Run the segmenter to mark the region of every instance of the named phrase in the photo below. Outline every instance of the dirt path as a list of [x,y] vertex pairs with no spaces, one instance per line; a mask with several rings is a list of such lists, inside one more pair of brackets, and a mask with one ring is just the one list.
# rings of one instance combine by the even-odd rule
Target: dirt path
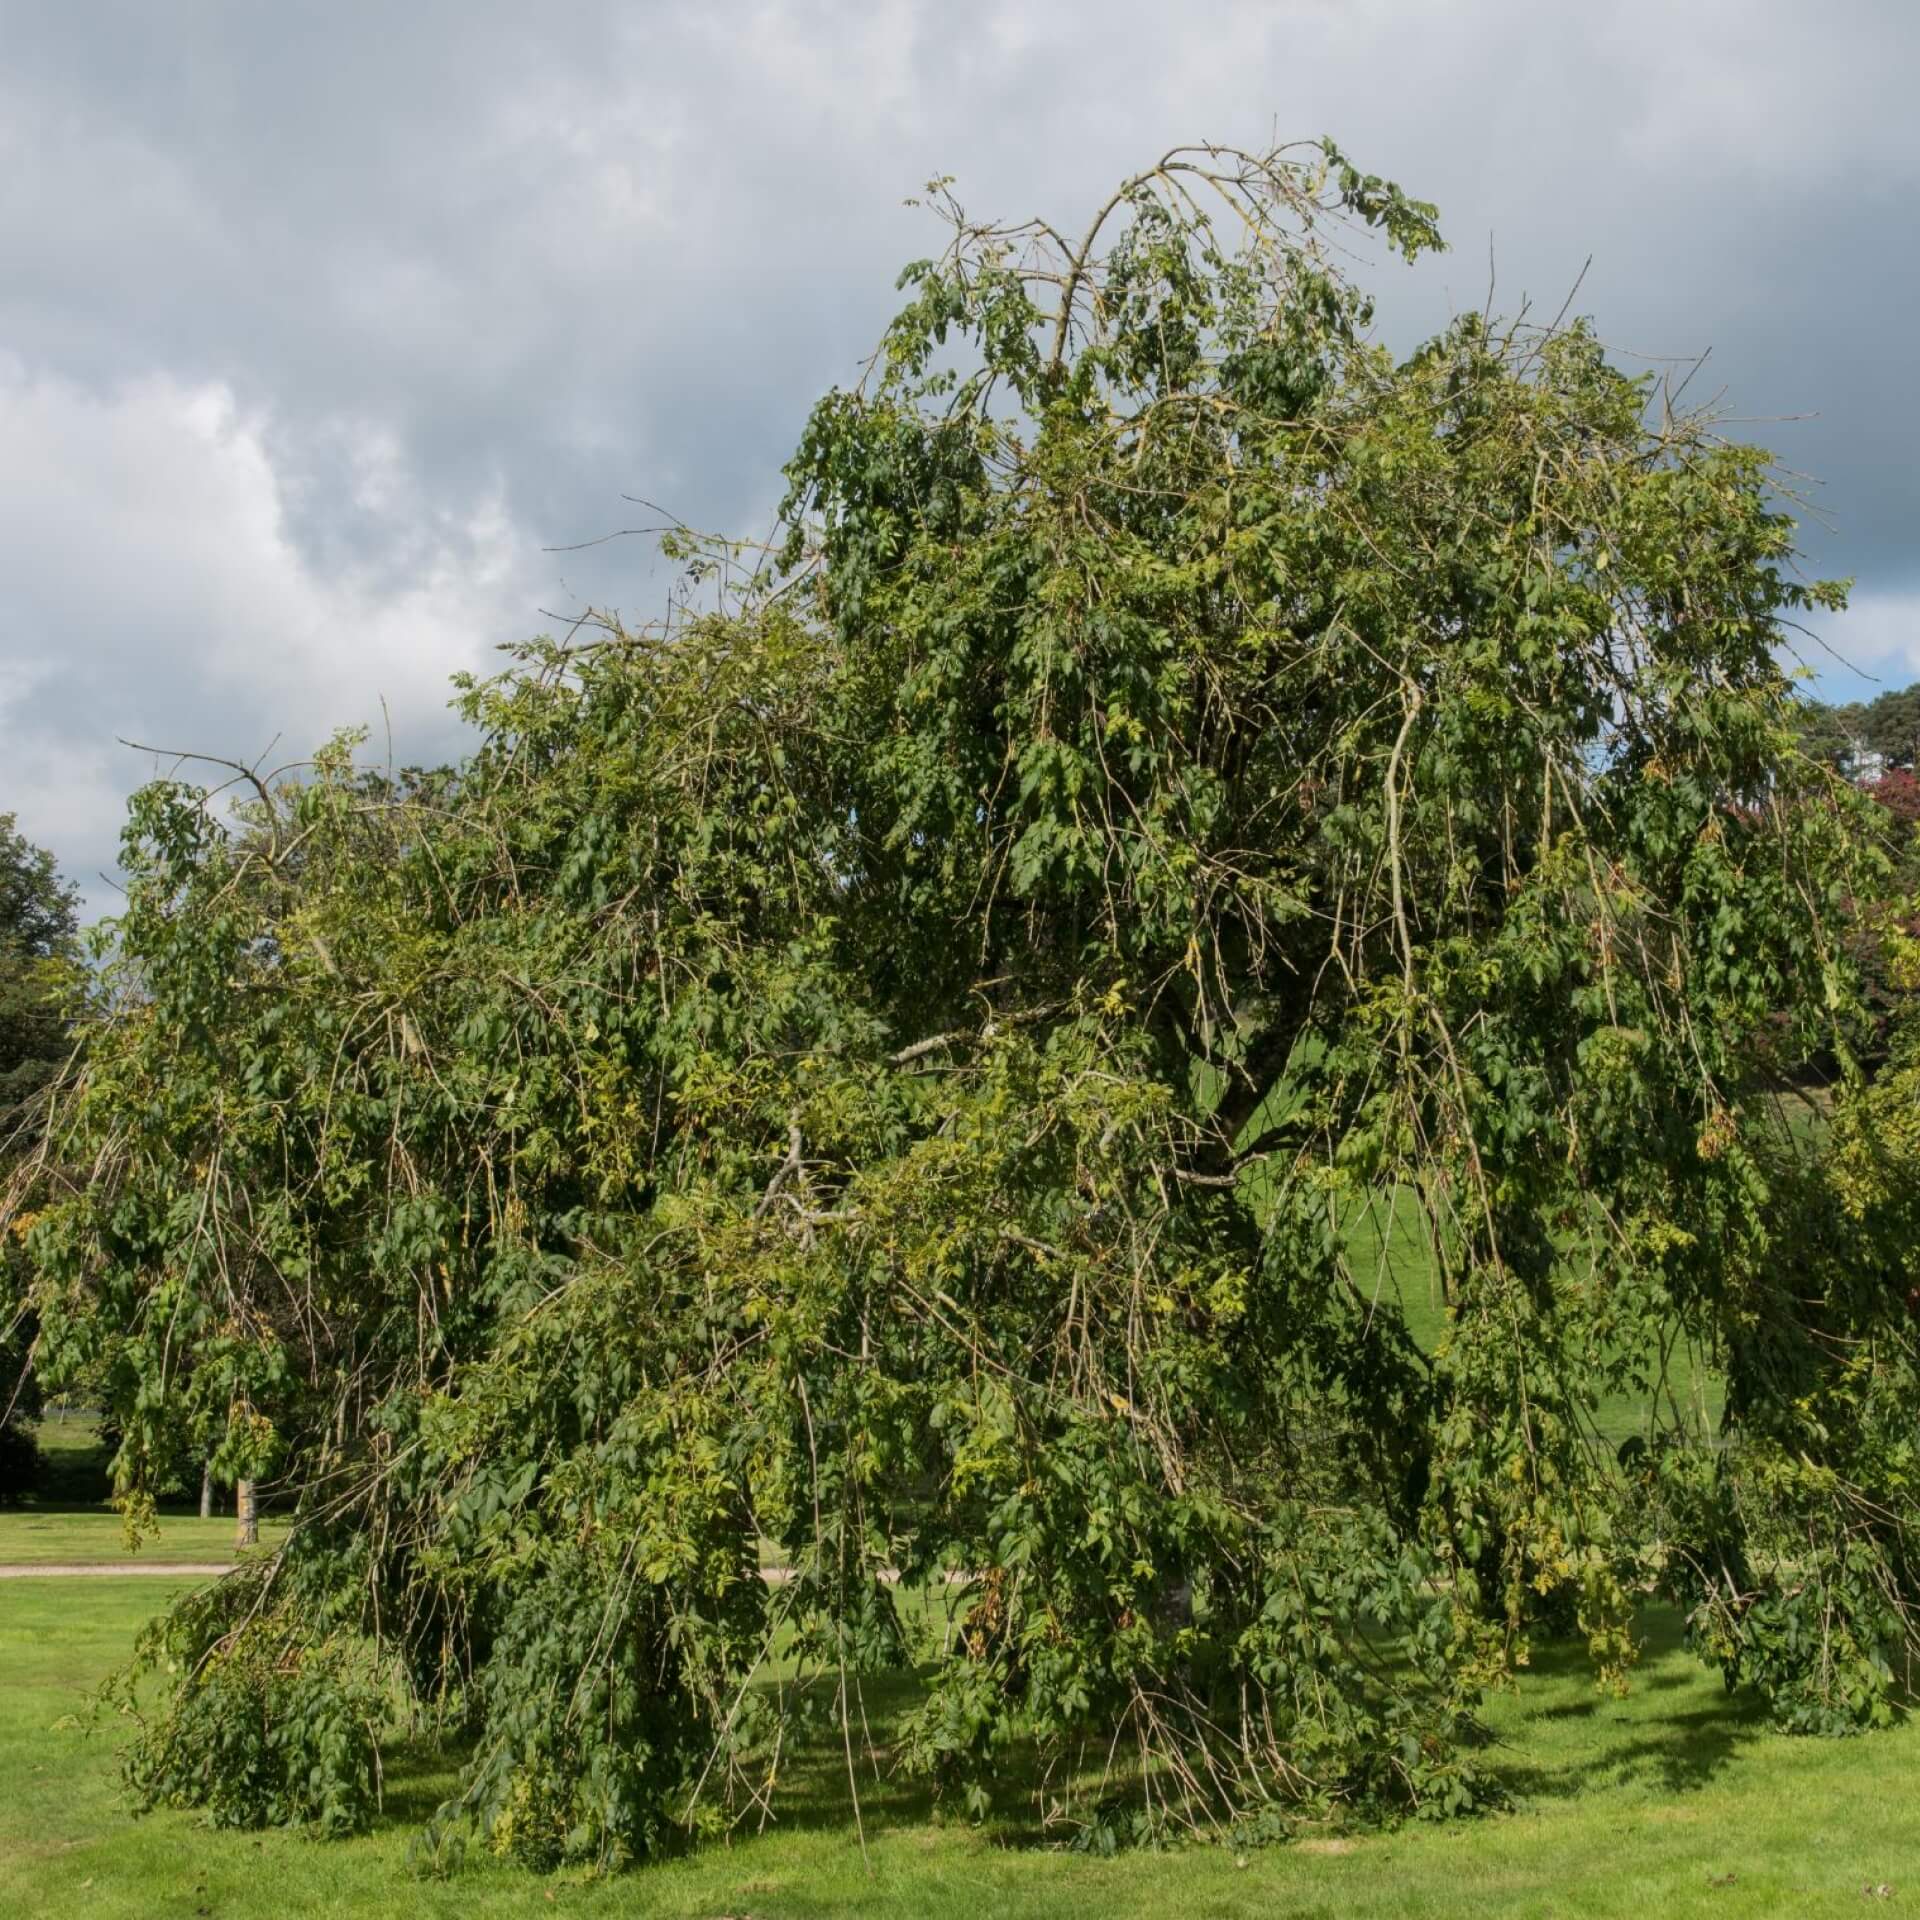
[[128,1560],[113,1562],[80,1563],[0,1564],[0,1580],[41,1577],[222,1576],[234,1570],[231,1563],[197,1562],[158,1562]]

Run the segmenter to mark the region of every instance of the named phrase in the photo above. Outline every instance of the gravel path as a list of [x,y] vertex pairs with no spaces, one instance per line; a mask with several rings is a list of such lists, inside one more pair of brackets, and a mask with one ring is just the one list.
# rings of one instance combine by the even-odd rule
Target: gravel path
[[179,1576],[220,1576],[233,1571],[232,1563],[194,1562],[157,1562],[130,1560],[114,1562],[78,1563],[10,1564],[0,1565],[0,1579],[15,1579],[47,1576],[78,1577]]

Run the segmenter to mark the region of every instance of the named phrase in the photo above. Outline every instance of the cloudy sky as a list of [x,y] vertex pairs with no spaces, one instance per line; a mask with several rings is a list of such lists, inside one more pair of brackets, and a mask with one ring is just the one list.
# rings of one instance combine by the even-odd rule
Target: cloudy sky
[[1623,354],[1713,354],[1700,381],[1814,485],[1809,565],[1857,579],[1854,610],[1827,625],[1822,685],[1848,698],[1920,675],[1920,382],[1913,365],[1920,143],[1908,96],[1920,54],[1920,7],[1903,0],[1218,0],[768,4],[461,0],[0,0],[0,799],[105,905],[124,795],[155,766],[119,738],[240,755],[300,752],[340,724],[367,722],[406,759],[454,751],[445,676],[588,602],[649,617],[672,578],[644,541],[552,553],[633,522],[636,493],[706,527],[763,531],[783,459],[814,395],[853,374],[891,308],[893,271],[936,239],[903,199],[941,172],[974,212],[1070,219],[1120,176],[1180,140],[1333,134],[1364,165],[1439,203],[1452,254],[1376,275],[1388,335],[1409,341],[1485,296],[1491,243],[1500,304],[1558,304],[1591,254],[1578,303]]

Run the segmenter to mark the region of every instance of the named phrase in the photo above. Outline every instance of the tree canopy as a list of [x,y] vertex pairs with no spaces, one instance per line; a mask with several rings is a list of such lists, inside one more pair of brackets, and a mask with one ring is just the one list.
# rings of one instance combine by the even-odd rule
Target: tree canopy
[[21,1105],[53,1079],[68,1050],[64,1025],[73,966],[78,956],[77,894],[60,878],[53,854],[30,843],[19,833],[14,814],[0,814],[0,1134],[19,1121]]
[[[1319,144],[1267,154],[1180,150],[1124,184],[1085,227],[979,225],[935,187],[950,242],[903,275],[904,304],[860,385],[819,402],[790,466],[781,540],[768,552],[674,535],[693,584],[671,623],[533,643],[459,696],[480,743],[459,767],[394,776],[357,766],[348,741],[226,806],[180,778],[136,797],[106,1004],[48,1154],[66,1184],[30,1234],[42,1371],[111,1380],[129,1502],[189,1431],[293,1507],[288,1544],[171,1612],[149,1650],[181,1676],[130,1752],[134,1788],[236,1821],[365,1819],[394,1722],[461,1743],[462,1786],[431,1829],[534,1860],[630,1861],[777,1807],[783,1743],[811,1713],[855,1761],[864,1675],[918,1665],[926,1690],[897,1756],[981,1813],[1017,1746],[1037,1755],[1041,1818],[1094,1844],[1193,1831],[1279,1837],[1302,1815],[1459,1812],[1491,1794],[1474,1708],[1558,1624],[1625,1685],[1643,1596],[1676,1598],[1702,1650],[1794,1726],[1833,1731],[1886,1716],[1913,1637],[1911,1142],[1854,1080],[1816,1146],[1777,1096],[1809,1058],[1851,1059],[1861,1019],[1844,903],[1874,879],[1861,797],[1801,749],[1781,622],[1838,589],[1801,585],[1767,460],[1613,366],[1585,324],[1466,317],[1403,359],[1382,348],[1344,263],[1369,234],[1408,257],[1438,244],[1433,211]],[[1684,1353],[1725,1385],[1712,1426],[1672,1385]],[[1411,1229],[1437,1309],[1398,1286],[1384,1250]],[[1622,1391],[1646,1410],[1624,1450],[1597,1416]]]
[[1920,748],[1920,682],[1906,687],[1886,689],[1869,701],[1832,704],[1810,701],[1805,704],[1803,723],[1808,749],[1846,773],[1913,771]]
[[[45,1109],[45,1097],[66,1059],[70,1044],[68,1025],[78,978],[77,895],[59,876],[54,856],[21,836],[13,814],[0,814],[0,1189],[14,1166],[33,1150]],[[19,1233],[0,1232],[0,1500],[25,1492],[37,1474],[40,1458],[27,1423],[40,1405],[37,1381],[27,1361],[34,1325],[24,1305],[29,1288]]]

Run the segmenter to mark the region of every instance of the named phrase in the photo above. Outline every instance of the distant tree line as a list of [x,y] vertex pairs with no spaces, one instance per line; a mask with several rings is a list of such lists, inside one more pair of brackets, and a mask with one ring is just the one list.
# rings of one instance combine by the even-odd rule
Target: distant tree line
[[1890,689],[1865,702],[1832,704],[1809,700],[1804,707],[1803,738],[1807,751],[1851,778],[1869,780],[1897,772],[1912,775],[1920,748],[1920,682],[1898,689]]
[[1891,1037],[1892,1025],[1912,998],[1913,985],[1901,942],[1920,933],[1920,835],[1920,771],[1916,767],[1916,742],[1920,740],[1920,683],[1885,691],[1870,701],[1833,704],[1811,700],[1803,704],[1799,723],[1804,750],[1855,784],[1877,806],[1882,846],[1890,864],[1887,883],[1874,903],[1856,902],[1856,926],[1850,941],[1883,1046]]
[[[39,1138],[48,1090],[67,1056],[73,996],[80,976],[76,893],[60,876],[53,854],[29,842],[18,830],[14,814],[0,812],[0,1174]],[[19,1312],[0,1318],[0,1502],[16,1498],[31,1484],[40,1462],[31,1426],[40,1409],[39,1388],[28,1365],[33,1325],[31,1313]],[[20,1298],[11,1270],[23,1263],[22,1230],[0,1235],[0,1301]]]

